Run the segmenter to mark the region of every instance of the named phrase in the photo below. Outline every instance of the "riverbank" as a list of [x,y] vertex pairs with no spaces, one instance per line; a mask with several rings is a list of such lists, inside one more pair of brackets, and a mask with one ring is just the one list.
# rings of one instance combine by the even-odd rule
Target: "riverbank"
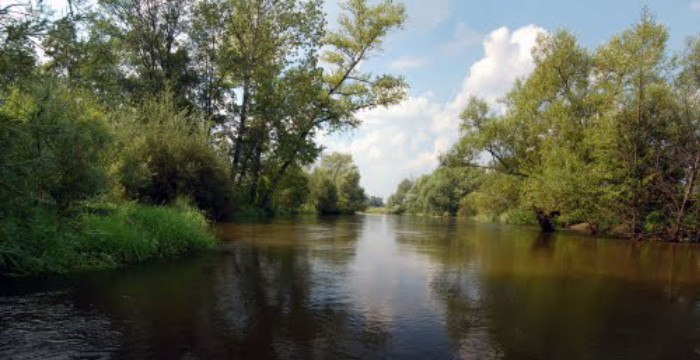
[[202,213],[188,206],[155,206],[131,203],[105,205],[97,209],[85,210],[77,215],[63,216],[38,208],[29,210],[20,217],[6,217],[0,224],[0,276],[17,276],[72,272],[113,268],[144,261],[151,258],[162,258],[175,257],[214,247],[217,240],[213,230]]

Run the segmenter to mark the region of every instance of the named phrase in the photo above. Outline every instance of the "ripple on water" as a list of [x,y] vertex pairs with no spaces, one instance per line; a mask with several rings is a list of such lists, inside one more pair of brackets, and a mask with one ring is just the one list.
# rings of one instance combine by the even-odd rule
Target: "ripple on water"
[[0,297],[0,359],[67,359],[71,358],[92,359],[109,359],[119,345],[119,334],[112,330],[110,320],[93,309],[77,309],[75,305],[67,300],[65,292],[44,292],[21,297],[17,296]]

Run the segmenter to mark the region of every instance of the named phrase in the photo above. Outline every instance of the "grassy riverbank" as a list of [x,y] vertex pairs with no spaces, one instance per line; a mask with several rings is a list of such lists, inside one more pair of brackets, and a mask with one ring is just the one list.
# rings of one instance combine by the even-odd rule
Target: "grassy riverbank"
[[201,212],[185,206],[167,207],[126,203],[101,208],[97,211],[87,212],[75,216],[65,217],[38,208],[30,210],[21,219],[9,217],[0,224],[0,275],[20,276],[25,275],[69,272],[113,268],[158,257],[173,257],[213,247],[216,241],[214,233]]

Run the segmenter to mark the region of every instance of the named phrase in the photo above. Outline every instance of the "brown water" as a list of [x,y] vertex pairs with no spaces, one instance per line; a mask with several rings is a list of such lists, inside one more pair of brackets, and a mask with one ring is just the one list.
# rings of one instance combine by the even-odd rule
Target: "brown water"
[[263,224],[221,224],[222,250],[188,259],[154,262],[128,269],[75,276],[0,282],[0,359],[70,358],[249,359],[381,359],[700,359],[700,247],[693,246],[597,239],[562,233],[546,237],[531,229],[467,224],[456,221],[377,215],[320,219],[280,220]]

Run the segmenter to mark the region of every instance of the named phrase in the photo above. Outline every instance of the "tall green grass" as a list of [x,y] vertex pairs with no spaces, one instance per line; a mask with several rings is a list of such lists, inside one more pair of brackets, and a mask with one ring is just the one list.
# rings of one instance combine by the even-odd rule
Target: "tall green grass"
[[35,209],[18,217],[7,217],[0,222],[0,274],[11,275],[21,275],[70,272],[95,269],[114,268],[126,264],[140,262],[151,258],[179,256],[188,253],[213,247],[216,243],[215,235],[201,212],[188,207],[160,207],[126,203],[100,214],[96,213],[87,213],[75,218],[64,218],[40,209]]

